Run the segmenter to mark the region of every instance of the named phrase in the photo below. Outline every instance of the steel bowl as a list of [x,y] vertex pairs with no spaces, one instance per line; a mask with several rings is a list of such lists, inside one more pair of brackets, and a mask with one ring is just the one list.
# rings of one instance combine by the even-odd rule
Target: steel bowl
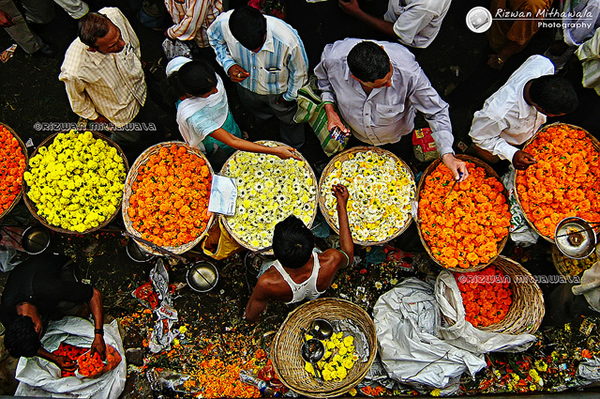
[[201,261],[192,265],[188,270],[186,276],[187,283],[195,292],[205,293],[210,291],[217,285],[219,278],[218,268],[211,263],[205,261]]
[[302,343],[301,349],[301,355],[303,359],[307,362],[314,363],[318,362],[324,356],[325,352],[325,348],[323,344],[320,340],[314,338]]
[[586,258],[592,254],[597,243],[597,237],[595,232],[591,225],[584,219],[577,217],[567,217],[558,223],[555,232],[555,242],[561,253],[570,258],[577,259],[582,259]]
[[30,226],[23,231],[21,241],[21,245],[26,253],[32,255],[36,255],[40,254],[46,250],[50,244],[51,239],[50,232],[47,228],[40,226]]
[[325,340],[329,338],[333,333],[333,329],[331,324],[327,320],[323,319],[315,319],[311,324],[310,331],[309,329],[309,334],[320,340]]
[[127,242],[126,248],[126,252],[129,258],[136,262],[141,263],[147,262],[155,258],[155,255],[144,250],[138,245],[134,239],[129,238]]

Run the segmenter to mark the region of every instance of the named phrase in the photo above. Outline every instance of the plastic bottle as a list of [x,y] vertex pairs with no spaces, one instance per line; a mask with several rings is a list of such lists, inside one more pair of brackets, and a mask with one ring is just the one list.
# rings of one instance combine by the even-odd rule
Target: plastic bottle
[[260,379],[253,375],[252,371],[246,370],[241,370],[239,374],[240,381],[249,385],[257,386],[262,395],[265,395],[277,397],[281,396],[279,392],[274,390],[269,387],[269,383]]

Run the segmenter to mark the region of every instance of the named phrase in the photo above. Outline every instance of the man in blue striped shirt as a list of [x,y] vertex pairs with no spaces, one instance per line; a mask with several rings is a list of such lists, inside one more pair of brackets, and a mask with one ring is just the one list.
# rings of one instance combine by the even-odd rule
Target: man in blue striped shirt
[[280,120],[280,137],[283,142],[298,149],[304,144],[304,126],[294,122],[293,118],[297,107],[296,103],[297,91],[307,82],[308,59],[302,42],[296,30],[278,18],[263,15],[256,9],[249,7],[243,7],[222,14],[212,23],[208,30],[209,43],[215,51],[218,63],[222,66],[233,82],[238,83],[237,87],[242,103],[251,110],[257,119],[262,120],[275,116]]

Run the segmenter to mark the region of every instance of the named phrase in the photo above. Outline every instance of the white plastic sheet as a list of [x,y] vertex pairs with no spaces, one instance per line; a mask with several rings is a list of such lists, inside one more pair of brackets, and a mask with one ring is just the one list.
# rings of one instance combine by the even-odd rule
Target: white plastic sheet
[[[16,372],[16,379],[21,381],[14,396],[39,397],[117,399],[124,389],[126,378],[126,363],[122,340],[118,331],[117,322],[115,319],[112,323],[104,325],[104,335],[105,343],[114,347],[121,356],[122,360],[114,369],[98,377],[81,379],[74,377],[60,377],[61,372],[58,366],[53,363],[39,357],[25,358],[20,358]],[[67,316],[57,321],[50,322],[47,330],[42,340],[43,347],[50,352],[56,351],[62,342],[80,347],[90,347],[94,338],[94,326],[89,320],[78,317]]]

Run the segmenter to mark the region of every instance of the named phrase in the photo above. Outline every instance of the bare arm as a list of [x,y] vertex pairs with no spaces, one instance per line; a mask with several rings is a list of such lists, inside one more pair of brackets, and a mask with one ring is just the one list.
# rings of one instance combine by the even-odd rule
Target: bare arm
[[259,279],[254,289],[248,302],[244,316],[248,322],[253,323],[257,321],[260,315],[266,308],[269,302],[269,298],[266,294],[267,290],[263,283],[263,280]]
[[361,9],[357,0],[339,0],[338,4],[343,11],[348,14],[356,18],[370,26],[370,27],[390,36],[396,37],[393,27],[394,27],[394,23],[375,17],[365,12]]
[[295,149],[287,146],[269,147],[265,146],[241,139],[221,128],[219,128],[209,135],[210,136],[231,147],[239,150],[258,153],[263,153],[275,155],[282,159],[293,158],[301,161],[301,157],[297,154]]
[[70,371],[75,371],[77,364],[72,360],[65,356],[56,355],[47,351],[42,347],[40,347],[37,352],[37,356],[47,360],[56,364],[61,370]]
[[[104,316],[102,297],[101,293],[94,287],[92,298],[90,302],[90,307],[92,315],[94,322],[94,328],[97,330],[103,330]],[[98,352],[100,356],[103,361],[106,357],[106,348],[103,336],[103,333],[95,333],[93,342],[91,346],[92,355],[94,352]]]
[[351,234],[346,207],[349,194],[346,187],[341,184],[339,184],[332,187],[333,194],[336,196],[337,202],[337,206],[339,227],[340,245],[341,249],[348,257],[348,265],[352,264],[354,259],[354,245]]

